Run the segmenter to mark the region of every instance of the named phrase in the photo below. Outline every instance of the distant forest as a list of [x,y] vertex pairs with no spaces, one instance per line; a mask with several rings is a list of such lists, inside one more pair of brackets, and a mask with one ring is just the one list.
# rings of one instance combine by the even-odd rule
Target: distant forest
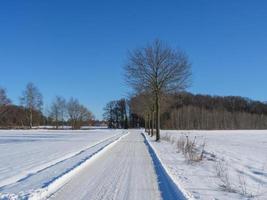
[[[236,96],[225,96],[227,97],[204,95],[196,95],[184,92],[179,94],[169,95],[166,98],[166,102],[162,109],[161,115],[162,129],[267,129],[267,104],[259,101],[254,101],[247,98]],[[133,108],[131,111],[131,115],[130,119],[132,126],[136,126],[136,121],[144,121],[143,117]],[[132,99],[134,105],[135,98]]]
[[[209,130],[216,129],[267,129],[267,103],[252,100],[247,98],[236,96],[219,96],[201,95],[199,94],[195,95],[187,92],[177,93],[178,94],[165,95],[164,104],[162,102],[161,113],[161,129],[205,129]],[[153,109],[146,113],[146,105],[143,104],[147,98],[146,95],[140,94],[132,97],[128,100],[123,99],[116,101],[109,102],[106,107],[104,117],[110,128],[124,128],[128,126],[132,128],[141,127],[152,128],[155,118]],[[127,118],[126,112],[130,114]]]

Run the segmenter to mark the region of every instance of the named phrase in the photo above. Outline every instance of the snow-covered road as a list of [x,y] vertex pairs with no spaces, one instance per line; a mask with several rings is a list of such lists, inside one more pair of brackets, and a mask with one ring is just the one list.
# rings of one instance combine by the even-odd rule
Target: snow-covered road
[[107,150],[92,163],[86,167],[49,198],[57,200],[72,199],[80,200],[79,199],[92,200],[99,199],[97,200],[112,199],[133,199],[137,200],[146,199],[152,199],[154,200],[161,199],[157,178],[151,158],[147,148],[144,143],[144,139],[140,133],[132,132],[130,134],[123,138],[113,147]]
[[[49,197],[49,199],[54,200],[74,199],[77,200],[100,200],[111,199],[124,200],[122,199],[133,200],[165,199],[166,195],[164,192],[170,193],[170,191],[161,191],[161,185],[157,167],[155,169],[155,161],[145,141],[145,138],[141,135],[141,131],[131,131],[128,135],[116,143],[113,147],[108,149],[99,156],[94,162],[87,166],[60,189]],[[169,196],[168,199],[174,199],[178,200],[177,196]]]

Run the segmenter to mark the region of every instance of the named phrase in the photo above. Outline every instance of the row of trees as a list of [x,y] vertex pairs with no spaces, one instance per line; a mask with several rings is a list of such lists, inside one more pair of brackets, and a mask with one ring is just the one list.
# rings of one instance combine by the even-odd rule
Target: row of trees
[[230,112],[225,109],[216,109],[210,110],[200,107],[184,106],[178,109],[174,109],[165,116],[163,114],[162,118],[163,124],[163,128],[168,129],[203,129],[201,130],[216,129],[266,129],[267,127],[267,115],[235,111],[236,112]]
[[263,129],[267,128],[267,104],[262,102],[257,101],[253,101],[249,99],[241,97],[235,96],[230,96],[224,97],[204,95],[195,95],[188,93],[181,93],[169,97],[172,103],[166,109],[162,116],[162,120],[164,121],[164,128],[179,129]]
[[[162,103],[161,116],[161,128],[168,129],[267,129],[267,103],[250,100],[251,99],[235,96],[229,96],[225,97],[205,95],[194,95],[190,93],[182,92],[175,94],[171,94],[164,96],[165,101]],[[153,109],[150,109],[150,113],[144,110],[148,107],[145,104],[146,94],[139,94],[131,98],[129,102],[130,112],[130,124],[134,127],[145,126],[153,135],[153,125],[155,122]],[[143,120],[145,116],[147,120]]]
[[68,101],[61,97],[57,96],[52,103],[49,109],[47,116],[44,116],[42,112],[43,106],[43,99],[42,95],[38,89],[33,83],[28,83],[20,98],[20,106],[12,105],[11,100],[7,96],[6,91],[2,88],[0,88],[0,126],[5,128],[10,127],[27,127],[31,128],[35,125],[40,125],[53,124],[57,128],[64,125],[71,125],[73,129],[79,129],[82,125],[86,125],[90,121],[94,119],[93,113],[86,108],[86,107],[79,103],[77,99],[72,98]]

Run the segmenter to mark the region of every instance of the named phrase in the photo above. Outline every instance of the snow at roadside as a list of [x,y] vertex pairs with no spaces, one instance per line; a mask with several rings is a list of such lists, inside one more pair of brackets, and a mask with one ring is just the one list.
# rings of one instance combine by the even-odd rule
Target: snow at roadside
[[20,198],[27,196],[34,191],[47,186],[71,171],[87,160],[96,153],[125,134],[124,130],[101,130],[79,131],[52,131],[44,130],[22,131],[15,130],[13,131],[0,131],[0,195],[0,199],[11,198],[11,197]]
[[[251,130],[239,131],[162,131],[161,136],[169,135],[172,141],[164,140],[160,142],[155,142],[150,138],[150,142],[169,173],[173,177],[180,187],[191,193],[197,199],[213,200],[218,199],[226,200],[243,199],[256,199],[263,200],[267,199],[267,131]],[[187,135],[194,140],[196,135],[196,141],[200,144],[206,141],[205,151],[203,160],[199,162],[190,162],[186,160],[182,153],[178,152],[176,144],[179,139],[182,135]],[[227,175],[229,180],[230,185],[233,191],[227,191],[222,187],[223,183],[218,176],[218,166],[224,169],[223,173]]]

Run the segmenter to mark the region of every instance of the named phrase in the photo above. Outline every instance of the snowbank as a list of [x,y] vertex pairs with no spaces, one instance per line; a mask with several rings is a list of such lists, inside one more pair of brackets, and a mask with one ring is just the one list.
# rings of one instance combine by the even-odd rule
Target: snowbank
[[[241,130],[239,131],[162,131],[161,135],[163,139],[159,142],[155,142],[150,137],[150,142],[165,167],[176,183],[179,183],[185,190],[190,192],[196,199],[223,199],[227,200],[236,199],[267,199],[267,131],[260,131],[256,130],[250,131],[245,131]],[[201,144],[205,141],[206,142],[203,160],[198,162],[190,162],[177,148],[177,143],[182,135],[186,135],[194,140],[196,136],[196,143]]]

